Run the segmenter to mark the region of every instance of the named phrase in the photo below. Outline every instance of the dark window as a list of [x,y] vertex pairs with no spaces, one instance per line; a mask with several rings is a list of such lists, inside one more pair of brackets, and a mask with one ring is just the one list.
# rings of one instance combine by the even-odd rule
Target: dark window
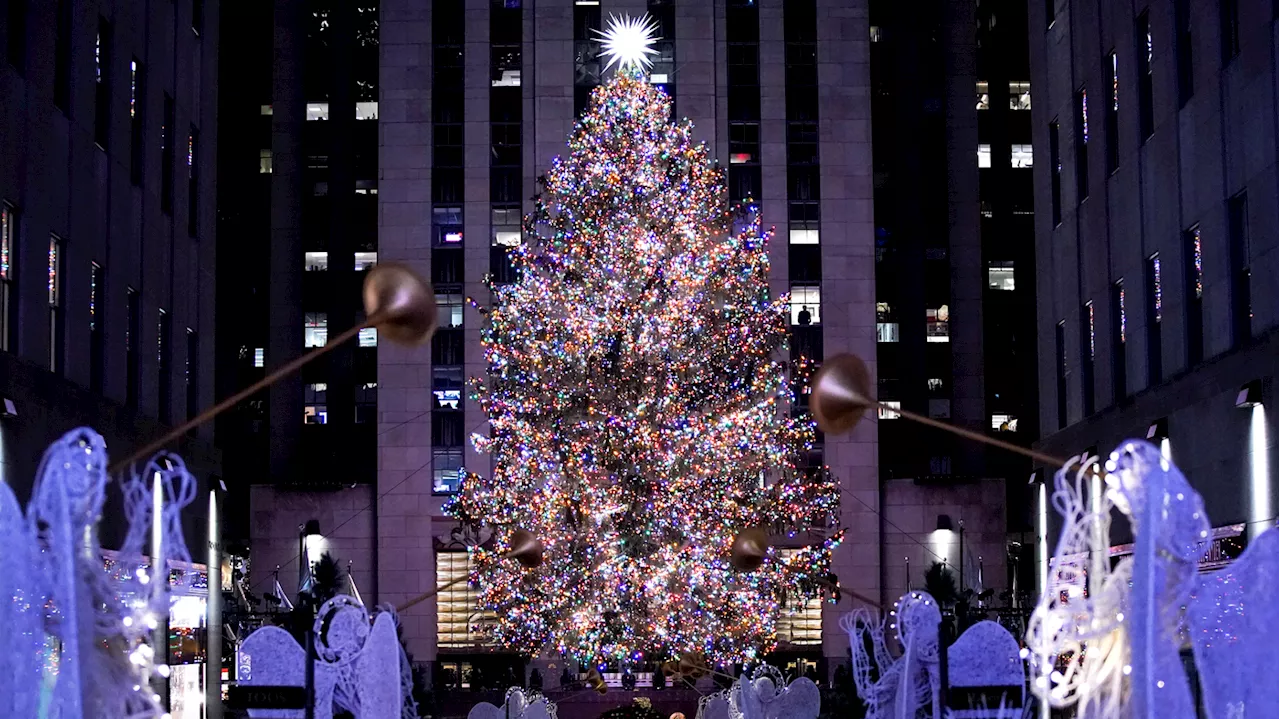
[[162,423],[169,423],[171,419],[171,401],[172,380],[171,357],[171,320],[169,314],[164,309],[160,309],[158,319],[157,353],[158,399],[159,406],[158,417]]
[[731,165],[759,163],[759,127],[758,123],[731,122],[729,126],[729,161]]
[[[200,350],[199,340],[197,332],[190,328],[186,328],[186,365],[185,369],[186,415],[188,420],[193,418],[199,413],[199,386]],[[195,431],[193,427],[191,434]]]
[[141,322],[140,311],[140,297],[136,290],[129,288],[127,292],[127,324],[125,340],[126,350],[126,405],[131,409],[137,410],[139,402],[140,379],[139,375],[140,331]]
[[199,222],[199,131],[193,124],[189,129],[186,161],[188,172],[188,186],[187,190],[188,200],[188,234],[192,237],[198,236]]
[[1145,267],[1147,291],[1146,296],[1147,313],[1146,320],[1148,371],[1148,386],[1156,386],[1163,378],[1162,365],[1161,328],[1163,316],[1163,296],[1161,258],[1156,252],[1149,257]]
[[448,411],[433,412],[432,419],[432,446],[437,447],[463,447],[463,418],[460,413]]
[[59,0],[57,4],[54,81],[54,104],[65,113],[70,113],[71,81],[71,56],[72,48],[71,25],[71,0]]
[[1105,103],[1105,126],[1107,161],[1107,172],[1111,173],[1118,169],[1119,159],[1118,125],[1119,91],[1118,56],[1113,50],[1107,57],[1104,65],[1109,89],[1109,101]]
[[1135,39],[1138,94],[1140,140],[1144,142],[1153,134],[1153,56],[1154,48],[1148,12],[1144,10],[1138,17],[1135,23]]
[[730,202],[739,202],[749,199],[759,201],[762,196],[761,191],[762,169],[757,163],[756,165],[745,165],[731,166],[728,171],[728,178],[730,197]]
[[1081,382],[1084,416],[1092,415],[1095,410],[1094,364],[1096,348],[1095,321],[1095,310],[1093,301],[1088,301],[1081,307],[1080,324],[1080,334],[1082,365]]
[[1082,202],[1088,197],[1089,189],[1088,145],[1089,141],[1088,106],[1086,89],[1081,88],[1077,94],[1077,100],[1075,124],[1075,149],[1077,196],[1077,201]]
[[1043,0],[1043,3],[1045,15],[1045,24],[1046,30],[1052,27],[1056,18],[1055,0]]
[[0,203],[0,351],[16,352],[17,293],[15,281],[16,277],[15,266],[19,232],[19,216],[17,210],[9,202]]
[[463,201],[463,170],[459,168],[446,168],[436,167],[432,174],[433,201],[444,203],[459,203]]
[[1051,185],[1051,199],[1052,221],[1055,226],[1062,222],[1061,199],[1061,166],[1059,128],[1058,122],[1055,120],[1049,124],[1049,138]]
[[1123,280],[1118,280],[1112,285],[1111,294],[1111,334],[1112,358],[1113,401],[1118,402],[1127,396],[1127,365],[1125,352],[1127,336],[1127,317],[1125,303],[1125,294]]
[[1175,0],[1174,6],[1175,40],[1175,51],[1177,66],[1177,83],[1179,107],[1183,107],[1193,94],[1194,89],[1193,46],[1190,6],[1190,0]]
[[204,4],[203,0],[192,0],[192,11],[191,26],[193,31],[196,35],[200,35],[203,29],[204,11]]
[[1194,365],[1203,360],[1203,251],[1200,226],[1194,226],[1183,233],[1185,280],[1185,300],[1187,327],[1187,357],[1189,365]]
[[112,63],[112,35],[110,22],[100,17],[98,23],[98,30],[95,47],[95,141],[102,149],[107,149],[110,133],[110,100],[111,88],[110,75]]
[[49,368],[53,373],[61,375],[64,370],[65,351],[64,332],[65,313],[63,311],[63,263],[64,245],[62,239],[55,235],[51,235],[48,249],[47,286],[49,313]]
[[91,262],[89,305],[89,323],[90,389],[97,393],[102,393],[104,382],[104,333],[105,307],[103,303],[105,296],[103,285],[104,279],[103,268],[96,262]]
[[818,127],[816,122],[787,122],[787,143],[788,165],[812,165],[818,163]]
[[1238,55],[1240,50],[1240,32],[1238,0],[1219,0],[1220,16],[1221,48],[1222,63],[1225,65]]
[[1057,412],[1058,428],[1063,429],[1067,423],[1067,360],[1065,344],[1065,319],[1056,324],[1055,344],[1056,350],[1055,357],[1056,361],[1057,399]]
[[146,101],[144,66],[134,57],[130,64],[130,94],[129,105],[131,140],[131,182],[138,186],[143,183],[145,152],[144,131],[144,121]]
[[175,109],[174,98],[165,92],[163,104],[163,116],[161,132],[161,210],[166,213],[171,213],[173,206],[173,191],[175,151]]
[[22,77],[25,73],[27,26],[27,5],[29,0],[9,0],[8,4],[7,27],[7,58],[9,63],[17,72]]
[[457,329],[443,329],[437,331],[432,339],[432,365],[459,365],[463,363],[463,342],[462,331]]
[[1228,226],[1231,268],[1232,326],[1232,342],[1234,347],[1242,347],[1252,336],[1251,274],[1249,256],[1249,229],[1247,196],[1242,193],[1231,198],[1228,203]]

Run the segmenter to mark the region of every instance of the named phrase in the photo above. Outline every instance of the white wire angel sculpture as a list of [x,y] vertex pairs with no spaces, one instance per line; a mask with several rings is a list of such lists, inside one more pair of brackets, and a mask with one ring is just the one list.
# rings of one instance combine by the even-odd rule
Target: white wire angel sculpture
[[160,619],[168,613],[168,571],[170,561],[191,562],[181,529],[180,513],[194,498],[197,484],[178,457],[161,453],[122,482],[127,535],[118,556],[135,568],[116,579],[106,572],[97,531],[108,485],[107,456],[101,436],[85,427],[68,433],[48,448],[42,460],[24,517],[7,485],[0,484],[0,543],[5,549],[0,565],[0,621],[6,629],[0,640],[0,715],[17,717],[56,716],[66,719],[87,717],[156,718],[166,713],[160,696],[151,689],[152,681],[169,673],[152,641]]
[[[853,676],[858,694],[867,705],[867,719],[939,719],[942,715],[940,702],[939,649],[939,629],[941,614],[936,600],[924,591],[912,591],[899,599],[887,620],[878,620],[866,609],[855,610],[841,617],[841,626],[848,635],[853,659]],[[885,638],[886,622],[888,630],[895,632],[903,650],[902,655],[895,660],[886,647]],[[879,676],[873,681],[873,671]]]
[[[1129,440],[1112,453],[1101,472],[1095,457],[1073,459],[1056,474],[1053,505],[1063,517],[1063,528],[1052,562],[1047,585],[1033,613],[1026,637],[1035,693],[1052,707],[1076,706],[1080,717],[1146,716],[1157,703],[1163,716],[1177,718],[1194,716],[1194,706],[1179,654],[1185,623],[1183,611],[1196,585],[1198,560],[1208,548],[1209,524],[1201,500],[1176,467],[1145,441]],[[1129,518],[1137,540],[1135,556],[1122,558],[1112,569],[1108,555],[1110,511],[1114,507]]]

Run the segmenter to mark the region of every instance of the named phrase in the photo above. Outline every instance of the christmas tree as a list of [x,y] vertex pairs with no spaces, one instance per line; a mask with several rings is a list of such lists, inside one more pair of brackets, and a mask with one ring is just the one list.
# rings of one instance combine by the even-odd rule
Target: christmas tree
[[[788,417],[788,367],[777,360],[786,350],[785,298],[769,299],[767,241],[754,206],[729,206],[723,173],[691,135],[690,122],[670,123],[671,99],[645,81],[644,60],[652,39],[640,21],[616,21],[604,45],[620,69],[593,97],[570,139],[568,158],[555,160],[511,258],[521,275],[515,284],[495,287],[482,338],[489,376],[473,382],[473,393],[490,417],[490,436],[473,439],[494,460],[491,478],[468,473],[454,508],[460,518],[496,528],[494,544],[474,551],[481,608],[495,614],[498,642],[534,654],[548,647],[581,660],[661,660],[693,651],[721,664],[748,661],[774,646],[776,619],[791,603],[817,594],[840,534],[833,531],[839,494],[827,472],[804,472],[796,460],[814,441],[810,421]],[[781,531],[817,530],[813,544],[786,558],[772,556],[754,571],[735,571],[728,558],[735,535],[749,526]],[[544,564],[530,571],[503,555],[516,528],[528,529],[545,544]]]

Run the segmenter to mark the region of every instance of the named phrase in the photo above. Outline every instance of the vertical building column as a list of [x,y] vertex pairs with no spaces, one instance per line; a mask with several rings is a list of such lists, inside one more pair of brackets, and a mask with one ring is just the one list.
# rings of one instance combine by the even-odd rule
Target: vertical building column
[[[465,168],[463,213],[464,231],[464,296],[473,298],[483,305],[489,301],[489,293],[482,280],[490,270],[491,218],[490,158],[491,154],[490,102],[491,78],[490,0],[465,0],[464,91],[462,101],[464,105],[463,155]],[[487,417],[479,404],[463,397],[463,467],[486,477],[489,473],[489,456],[476,451],[470,440],[471,433],[487,434]],[[486,369],[480,339],[484,317],[464,303],[463,336],[463,360],[464,378],[485,377]]]
[[[360,303],[359,278],[354,275],[354,243],[357,229],[353,226],[355,126],[354,83],[353,72],[355,32],[355,9],[351,3],[337,3],[333,7],[329,29],[332,75],[329,96],[328,204],[330,208],[328,246],[328,272],[332,290],[326,308],[331,337],[355,324],[357,320],[355,309]],[[355,343],[349,342],[330,353],[327,380],[328,432],[335,437],[350,437],[354,420],[354,393],[353,364]],[[335,443],[332,466],[338,471],[355,470],[354,464],[367,459],[363,449],[368,446],[350,441]]]
[[[876,376],[875,289],[869,34],[869,15],[866,3],[852,5],[836,0],[817,0],[817,43],[819,100],[819,145],[821,189],[822,319],[825,355],[849,351],[867,360],[872,376]],[[833,569],[845,587],[874,598],[881,595],[881,556],[868,548],[880,546],[880,491],[876,421],[862,421],[849,435],[825,435],[825,459],[844,491],[841,501],[841,525],[850,529],[846,540],[834,554]],[[837,606],[825,605],[823,616],[823,650],[830,664],[843,660],[848,643],[838,625],[839,616],[855,606],[847,597]],[[762,16],[762,33],[769,24]]]
[[[718,86],[723,86],[724,51],[723,0],[702,0],[698,2],[676,2],[674,10],[678,32],[675,36],[678,98],[677,118],[686,117],[694,123],[693,140],[706,142],[713,153],[718,149],[717,141],[721,128],[716,121],[716,100]],[[714,156],[727,166],[727,157],[718,154]]]
[[770,293],[775,298],[789,290],[789,258],[788,249],[786,113],[785,48],[783,30],[783,0],[760,0],[759,16],[760,130],[760,144],[762,175],[760,203],[764,227],[776,226],[777,233],[770,247]]
[[[975,93],[977,79],[977,52],[974,5],[970,3],[946,3],[943,17],[945,42],[943,102],[946,114],[947,217],[951,276],[951,297],[949,329],[952,358],[952,380],[951,419],[954,424],[980,432],[984,432],[985,404],[983,362],[983,330],[984,258],[980,233],[979,186],[976,153],[979,138]],[[982,445],[971,442],[954,443],[953,473],[981,476],[984,469]],[[1000,161],[1007,167],[1008,157],[997,160],[993,152],[992,163]]]
[[[431,174],[430,124],[432,99],[431,5],[413,0],[382,0],[380,8],[379,169],[379,260],[403,262],[424,278],[430,278]],[[432,507],[430,345],[408,348],[386,343],[378,347],[378,450],[376,535],[377,585],[373,601],[399,604],[435,586],[435,571],[430,534],[415,536],[406,531],[407,518],[427,515]],[[400,616],[404,639],[418,661],[435,660],[435,604],[425,601]]]
[[[527,83],[531,86],[527,96],[531,104],[531,112],[526,113],[524,125],[531,140],[525,142],[525,169],[530,197],[537,191],[536,178],[547,173],[553,157],[567,153],[566,141],[574,125],[574,49],[573,4],[571,0],[536,2],[527,14],[532,50],[525,62],[529,69]],[[526,202],[526,211],[532,206]]]
[[[271,239],[269,253],[272,281],[269,289],[270,333],[266,355],[269,370],[297,356],[303,349],[302,270],[303,246],[301,234],[303,175],[305,171],[302,136],[306,100],[304,96],[303,61],[306,34],[303,21],[305,8],[304,0],[280,0],[275,8],[273,108],[272,113]],[[296,373],[277,381],[269,390],[270,480],[279,482],[291,477],[298,465],[297,453],[303,419],[301,375]]]

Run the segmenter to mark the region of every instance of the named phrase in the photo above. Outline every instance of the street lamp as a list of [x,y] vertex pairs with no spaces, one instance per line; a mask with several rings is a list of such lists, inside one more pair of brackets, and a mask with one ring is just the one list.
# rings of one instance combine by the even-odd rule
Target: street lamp
[[[959,592],[963,594],[964,588],[964,547],[963,540],[964,524],[962,519],[958,523],[959,557],[958,567],[959,571]],[[949,515],[945,514],[941,514],[937,516],[936,530],[949,532],[956,531],[957,526]]]
[[299,543],[299,591],[301,591],[310,569],[310,559],[307,544],[309,538],[315,536],[321,536],[319,521],[315,519],[310,519],[305,524],[300,526]]

